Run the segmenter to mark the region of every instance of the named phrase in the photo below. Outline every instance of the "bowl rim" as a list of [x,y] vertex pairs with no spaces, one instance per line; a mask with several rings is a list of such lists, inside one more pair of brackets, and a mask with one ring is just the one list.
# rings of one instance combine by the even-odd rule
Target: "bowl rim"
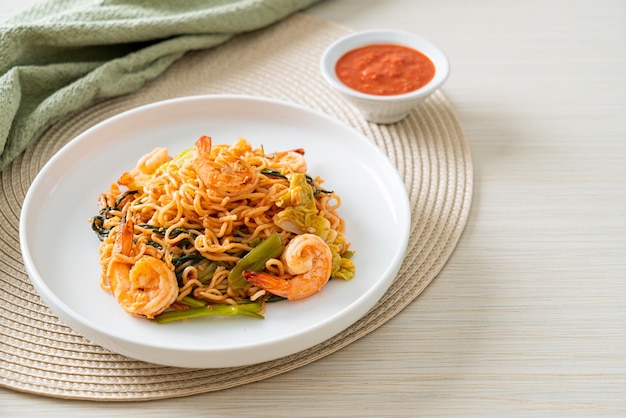
[[[427,39],[411,32],[387,29],[373,29],[353,33],[337,39],[326,48],[322,54],[320,61],[320,67],[323,78],[333,87],[340,92],[354,98],[378,102],[387,102],[410,101],[422,98],[431,94],[445,83],[450,74],[450,63],[445,53],[437,46]],[[427,56],[435,66],[435,76],[425,85],[418,89],[406,93],[394,95],[376,95],[364,93],[349,87],[339,80],[335,71],[336,61],[347,52],[364,46],[383,43],[390,43],[405,46],[417,50]]]

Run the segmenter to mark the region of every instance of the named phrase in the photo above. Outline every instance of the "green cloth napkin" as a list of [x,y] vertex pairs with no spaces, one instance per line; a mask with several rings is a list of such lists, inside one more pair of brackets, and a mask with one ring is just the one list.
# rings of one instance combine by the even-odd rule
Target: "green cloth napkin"
[[235,35],[267,26],[318,1],[317,0],[48,0],[42,2],[0,24],[0,170],[31,144],[50,126],[68,113],[82,108],[98,100],[130,93],[161,74],[166,68],[189,51],[212,47],[224,43]]

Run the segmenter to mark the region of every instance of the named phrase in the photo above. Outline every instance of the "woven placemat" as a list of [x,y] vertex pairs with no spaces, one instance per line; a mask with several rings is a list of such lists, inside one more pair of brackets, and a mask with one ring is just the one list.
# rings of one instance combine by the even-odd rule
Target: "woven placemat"
[[[318,60],[326,46],[350,31],[336,25],[302,14],[297,14],[269,28],[241,36],[218,48],[188,54],[159,78],[133,94],[99,103],[64,119],[48,130],[38,142],[0,173],[0,385],[19,391],[61,398],[119,401],[160,399],[220,390],[268,378],[308,364],[334,352],[381,326],[415,299],[439,272],[451,254],[464,228],[470,209],[472,189],[472,165],[468,145],[454,112],[442,92],[437,92],[400,123],[385,126],[368,123],[351,107],[325,85],[318,70]],[[19,244],[18,224],[21,205],[32,180],[50,157],[65,144],[84,130],[103,120],[128,109],[160,100],[198,94],[240,94],[264,96],[302,104],[329,114],[361,131],[381,148],[396,166],[407,187],[412,211],[411,235],[406,258],[392,286],[375,307],[360,320],[333,338],[297,354],[251,367],[216,369],[181,369],[145,363],[113,353],[86,340],[64,324],[45,306],[32,286],[23,266]]]

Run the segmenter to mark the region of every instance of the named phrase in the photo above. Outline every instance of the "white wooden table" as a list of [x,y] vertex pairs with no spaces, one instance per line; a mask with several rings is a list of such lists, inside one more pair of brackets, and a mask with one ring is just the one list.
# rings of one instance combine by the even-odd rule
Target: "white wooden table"
[[[169,400],[132,403],[92,403],[41,397],[0,389],[0,416],[159,416],[497,416],[626,416],[626,2],[622,0],[540,1],[501,1],[325,0],[305,12],[356,30],[382,27],[408,30],[427,37],[447,52],[453,69],[444,91],[456,110],[470,143],[475,170],[473,207],[464,234],[447,265],[423,294],[396,317],[374,332],[330,356],[299,369],[263,381],[220,392]],[[34,0],[0,2],[0,18],[33,4]]]

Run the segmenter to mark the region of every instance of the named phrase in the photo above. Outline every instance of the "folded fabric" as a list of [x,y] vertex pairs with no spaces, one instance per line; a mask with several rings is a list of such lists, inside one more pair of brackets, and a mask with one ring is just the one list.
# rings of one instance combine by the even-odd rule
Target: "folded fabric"
[[132,92],[159,75],[170,65],[189,51],[213,47],[225,42],[237,34],[262,28],[314,3],[319,0],[49,0],[44,1],[0,24],[0,170],[31,144],[49,127],[65,115],[99,100]]

